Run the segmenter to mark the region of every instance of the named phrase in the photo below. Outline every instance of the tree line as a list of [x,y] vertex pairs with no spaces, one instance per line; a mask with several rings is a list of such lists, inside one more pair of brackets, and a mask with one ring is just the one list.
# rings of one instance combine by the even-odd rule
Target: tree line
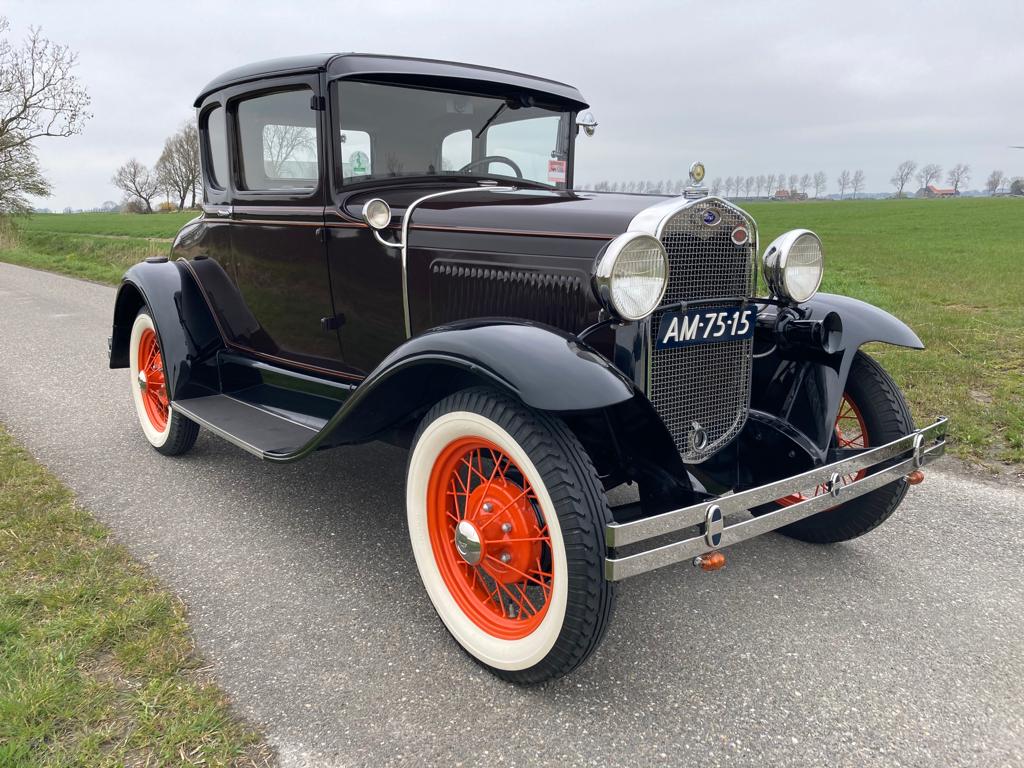
[[[924,190],[942,178],[942,167],[931,162],[918,168],[916,161],[906,160],[899,165],[890,181],[896,189],[896,197],[903,197],[906,185],[912,178],[916,178],[920,189]],[[993,170],[986,180],[985,189],[992,196],[1003,190],[1008,191],[1012,194],[1024,194],[1024,180],[1020,177],[1009,178],[1002,170]],[[957,163],[947,171],[945,178],[954,194],[959,194],[960,190],[969,183],[971,172],[970,166],[965,163]]]
[[[709,194],[753,198],[768,197],[807,198],[812,189],[816,199],[826,193],[828,178],[822,170],[812,174],[761,174],[757,175],[717,177],[709,183]],[[629,181],[623,182],[603,180],[580,188],[595,191],[679,195],[688,185],[688,181],[671,179],[664,181]],[[906,186],[915,178],[921,191],[943,179],[943,168],[937,164],[929,163],[919,167],[915,161],[907,160],[899,165],[890,181],[896,189],[896,197],[906,197]],[[994,170],[987,178],[984,189],[992,196],[1002,191],[1024,196],[1024,177],[1008,177],[1002,170]],[[836,178],[836,188],[840,199],[844,199],[848,191],[854,199],[865,189],[866,177],[862,170],[843,170]],[[956,196],[969,183],[971,172],[970,165],[958,162],[948,170],[944,178]]]
[[125,194],[126,209],[137,212],[153,212],[152,200],[162,192],[168,200],[174,200],[178,210],[183,210],[188,199],[190,207],[195,207],[197,191],[201,183],[198,129],[193,123],[186,123],[175,133],[166,139],[161,154],[151,169],[134,157],[118,168],[112,178],[112,183]]
[[[811,189],[818,198],[827,190],[827,176],[822,170],[811,174],[765,174],[742,176],[715,177],[709,184],[709,192],[714,195],[757,197],[771,197],[783,193],[788,196],[807,195]],[[681,194],[689,183],[685,180],[670,180],[663,181],[629,181],[623,182],[603,180],[583,187],[595,191],[658,194]],[[863,171],[856,171],[852,176],[845,170],[840,178],[844,194],[847,188],[859,192],[863,190],[865,179]]]

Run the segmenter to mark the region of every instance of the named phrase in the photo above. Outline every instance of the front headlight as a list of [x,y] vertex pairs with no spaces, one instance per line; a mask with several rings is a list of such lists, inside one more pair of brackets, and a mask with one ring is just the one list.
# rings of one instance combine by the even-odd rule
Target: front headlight
[[662,243],[650,235],[627,232],[617,237],[608,244],[597,260],[594,272],[595,289],[600,300],[614,315],[626,320],[638,320],[651,314],[661,302],[668,283],[668,258]]
[[799,229],[787,232],[775,239],[765,250],[762,259],[765,278],[771,294],[798,303],[806,302],[816,294],[823,278],[824,257],[821,240],[814,232],[804,229]]

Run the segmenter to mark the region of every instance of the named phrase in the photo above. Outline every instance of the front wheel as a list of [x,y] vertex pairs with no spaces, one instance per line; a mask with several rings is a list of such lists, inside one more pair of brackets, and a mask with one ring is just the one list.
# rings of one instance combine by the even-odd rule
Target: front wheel
[[158,451],[166,455],[178,455],[186,452],[194,445],[200,428],[197,424],[171,409],[167,383],[166,366],[163,358],[156,326],[147,308],[143,307],[138,312],[131,330],[129,367],[131,392],[142,430],[149,443]]
[[613,604],[613,585],[604,579],[604,527],[612,519],[599,478],[584,448],[561,420],[533,411],[507,395],[484,389],[459,391],[435,405],[422,421],[413,442],[407,473],[407,515],[413,551],[422,581],[435,610],[452,636],[476,661],[500,677],[519,683],[538,683],[564,675],[579,666],[596,649],[606,630]]
[[[837,417],[832,446],[838,448],[866,449],[887,443],[910,434],[914,429],[911,413],[898,386],[878,363],[864,352],[858,350],[851,366],[844,395]],[[830,509],[779,529],[780,534],[811,543],[834,543],[859,537],[882,524],[897,508],[907,491],[907,482],[903,478]],[[797,494],[780,500],[776,504],[785,505],[803,500],[803,495]],[[862,470],[856,474],[840,478],[844,485],[859,479],[867,473]],[[824,492],[819,486],[815,493]]]

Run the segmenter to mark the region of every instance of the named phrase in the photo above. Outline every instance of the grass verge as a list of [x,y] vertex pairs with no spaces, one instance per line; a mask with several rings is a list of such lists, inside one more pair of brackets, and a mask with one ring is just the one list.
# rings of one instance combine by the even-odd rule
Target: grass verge
[[182,604],[160,586],[87,512],[75,504],[69,491],[0,429],[0,766],[78,766],[263,766],[272,764],[274,756],[255,731],[232,715],[222,692],[209,680],[193,650]]

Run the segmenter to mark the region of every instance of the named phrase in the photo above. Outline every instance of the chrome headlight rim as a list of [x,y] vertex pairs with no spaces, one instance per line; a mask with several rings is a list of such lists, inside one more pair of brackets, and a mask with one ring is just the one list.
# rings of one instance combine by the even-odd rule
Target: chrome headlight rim
[[364,221],[370,228],[378,232],[385,230],[390,226],[392,215],[391,209],[388,203],[384,200],[380,198],[373,198],[365,203],[362,208],[361,214]]
[[[603,307],[615,317],[625,321],[638,321],[650,316],[660,305],[667,290],[669,277],[669,260],[663,244],[655,237],[649,234],[640,232],[626,232],[619,235],[607,244],[595,262],[593,277],[595,292]],[[620,257],[629,249],[638,247],[656,249],[661,258],[663,277],[661,286],[654,301],[648,303],[651,307],[642,312],[630,312],[615,303],[613,287],[615,267]]]
[[[808,229],[796,229],[785,232],[770,243],[765,250],[761,258],[763,273],[770,293],[774,296],[796,304],[805,303],[815,296],[820,288],[824,272],[824,259],[825,255],[822,240],[816,233]],[[820,256],[818,275],[812,290],[796,295],[786,279],[786,271],[790,264],[790,255],[797,242],[808,237],[816,242]]]

